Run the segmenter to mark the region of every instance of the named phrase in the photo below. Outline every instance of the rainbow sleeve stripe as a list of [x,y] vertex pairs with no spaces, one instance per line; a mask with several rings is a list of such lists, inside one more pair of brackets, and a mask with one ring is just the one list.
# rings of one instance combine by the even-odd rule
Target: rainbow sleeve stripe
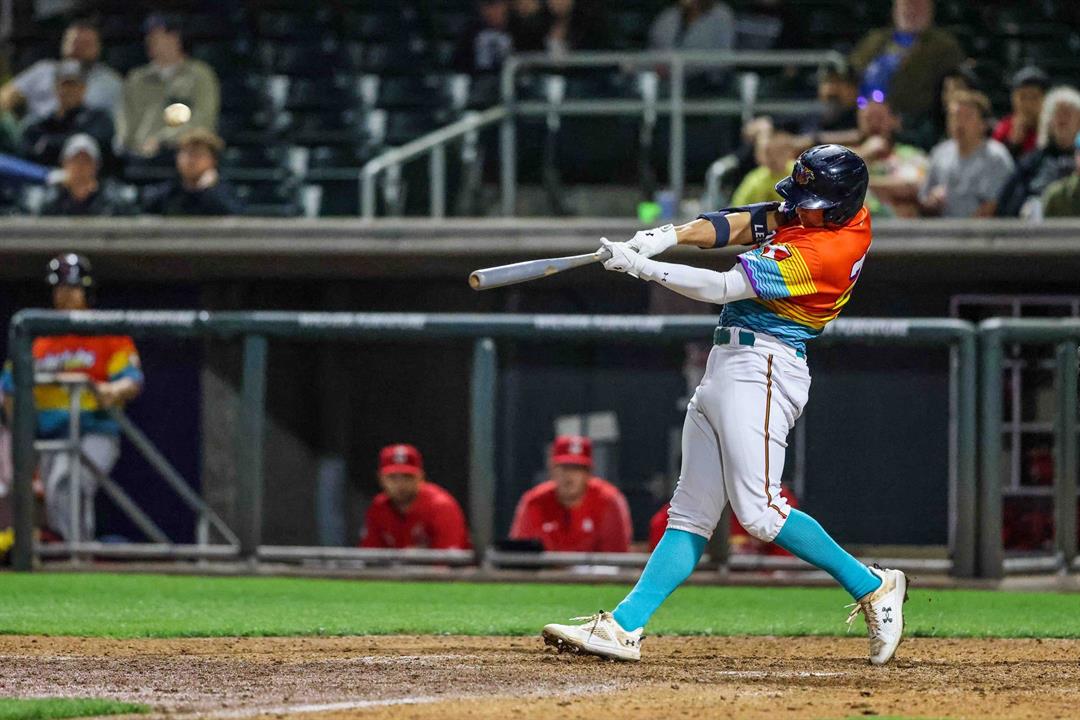
[[117,380],[123,378],[130,378],[141,384],[144,380],[140,362],[134,345],[121,347],[108,359],[107,374],[110,380]]
[[[799,249],[791,246],[765,246],[739,256],[738,260],[744,269],[758,297],[763,300],[774,300],[812,294],[817,290],[809,268]],[[767,255],[766,253],[782,253],[786,256],[779,261]]]

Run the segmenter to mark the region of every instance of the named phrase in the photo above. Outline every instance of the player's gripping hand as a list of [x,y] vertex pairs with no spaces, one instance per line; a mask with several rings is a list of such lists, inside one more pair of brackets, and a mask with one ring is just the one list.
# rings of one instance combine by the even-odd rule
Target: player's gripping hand
[[645,258],[650,258],[663,252],[675,246],[678,242],[675,229],[671,223],[660,227],[636,232],[632,239],[625,244],[632,250]]
[[633,250],[628,243],[617,242],[613,243],[602,237],[601,242],[601,249],[606,251],[610,256],[603,264],[606,270],[626,273],[635,278],[639,276],[645,258]]

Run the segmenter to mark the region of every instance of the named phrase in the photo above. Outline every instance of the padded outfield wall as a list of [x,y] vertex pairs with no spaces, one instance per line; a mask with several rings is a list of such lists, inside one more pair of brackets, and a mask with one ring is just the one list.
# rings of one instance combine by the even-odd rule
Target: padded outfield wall
[[[0,243],[0,314],[46,303],[42,268],[52,253],[71,249],[91,256],[100,282],[100,307],[429,312],[664,313],[702,310],[662,291],[592,267],[525,286],[476,294],[466,286],[468,270],[501,262],[592,250],[599,236],[627,237],[635,226],[623,220],[358,221],[142,220],[50,221],[11,219]],[[271,344],[269,379],[265,541],[276,545],[354,541],[365,501],[374,491],[374,458],[379,445],[404,439],[423,447],[432,477],[466,500],[469,343]],[[800,467],[802,502],[849,543],[940,545],[946,541],[948,383],[946,350],[835,347],[812,350],[813,395],[800,443],[793,447],[789,467]],[[646,348],[512,343],[503,344],[497,508],[505,532],[517,496],[543,472],[543,451],[558,416],[606,411],[618,419],[620,442],[607,467],[631,500],[638,537],[672,481],[672,432],[680,425],[686,349],[680,344]],[[1080,223],[954,222],[877,222],[874,248],[846,317],[947,316],[955,293],[1080,293]],[[229,438],[234,429],[240,353],[234,344],[159,341],[141,346],[149,383],[130,415],[229,520],[235,513],[235,470]],[[192,521],[146,478],[150,470],[131,452],[125,453],[116,477],[177,540],[191,539]],[[867,502],[886,502],[898,509],[891,527],[868,526],[848,508]],[[732,263],[730,251],[673,253],[673,258],[723,269]],[[119,514],[103,505],[102,526],[109,532],[133,534]]]

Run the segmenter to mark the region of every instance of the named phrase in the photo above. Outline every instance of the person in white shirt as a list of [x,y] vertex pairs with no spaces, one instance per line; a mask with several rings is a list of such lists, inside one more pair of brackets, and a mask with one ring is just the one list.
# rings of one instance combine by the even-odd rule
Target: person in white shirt
[[82,64],[86,75],[87,90],[84,103],[86,107],[114,113],[121,97],[123,80],[117,72],[100,61],[101,47],[99,30],[89,21],[80,20],[71,23],[63,34],[60,60],[42,60],[30,66],[0,87],[0,110],[17,114],[21,112],[32,118],[43,118],[54,114],[58,108],[58,100],[56,94],[56,68],[62,60],[75,60]]
[[923,214],[954,218],[990,217],[994,215],[998,197],[1013,171],[1014,162],[1007,148],[999,142],[988,137],[989,100],[981,92],[957,91],[949,99],[947,114],[947,139],[937,145],[931,152],[929,172],[918,199]]

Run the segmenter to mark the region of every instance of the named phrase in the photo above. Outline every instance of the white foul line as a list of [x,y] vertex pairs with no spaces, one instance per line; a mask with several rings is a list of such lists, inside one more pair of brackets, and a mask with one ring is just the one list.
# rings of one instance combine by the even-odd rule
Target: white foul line
[[352,710],[369,708],[430,703],[446,699],[433,697],[420,696],[379,700],[368,700],[346,701],[331,703],[291,705],[272,707],[253,707],[213,712],[200,712],[188,715],[169,715],[176,720],[187,718],[212,718],[221,720],[256,717],[263,715],[287,715]]

